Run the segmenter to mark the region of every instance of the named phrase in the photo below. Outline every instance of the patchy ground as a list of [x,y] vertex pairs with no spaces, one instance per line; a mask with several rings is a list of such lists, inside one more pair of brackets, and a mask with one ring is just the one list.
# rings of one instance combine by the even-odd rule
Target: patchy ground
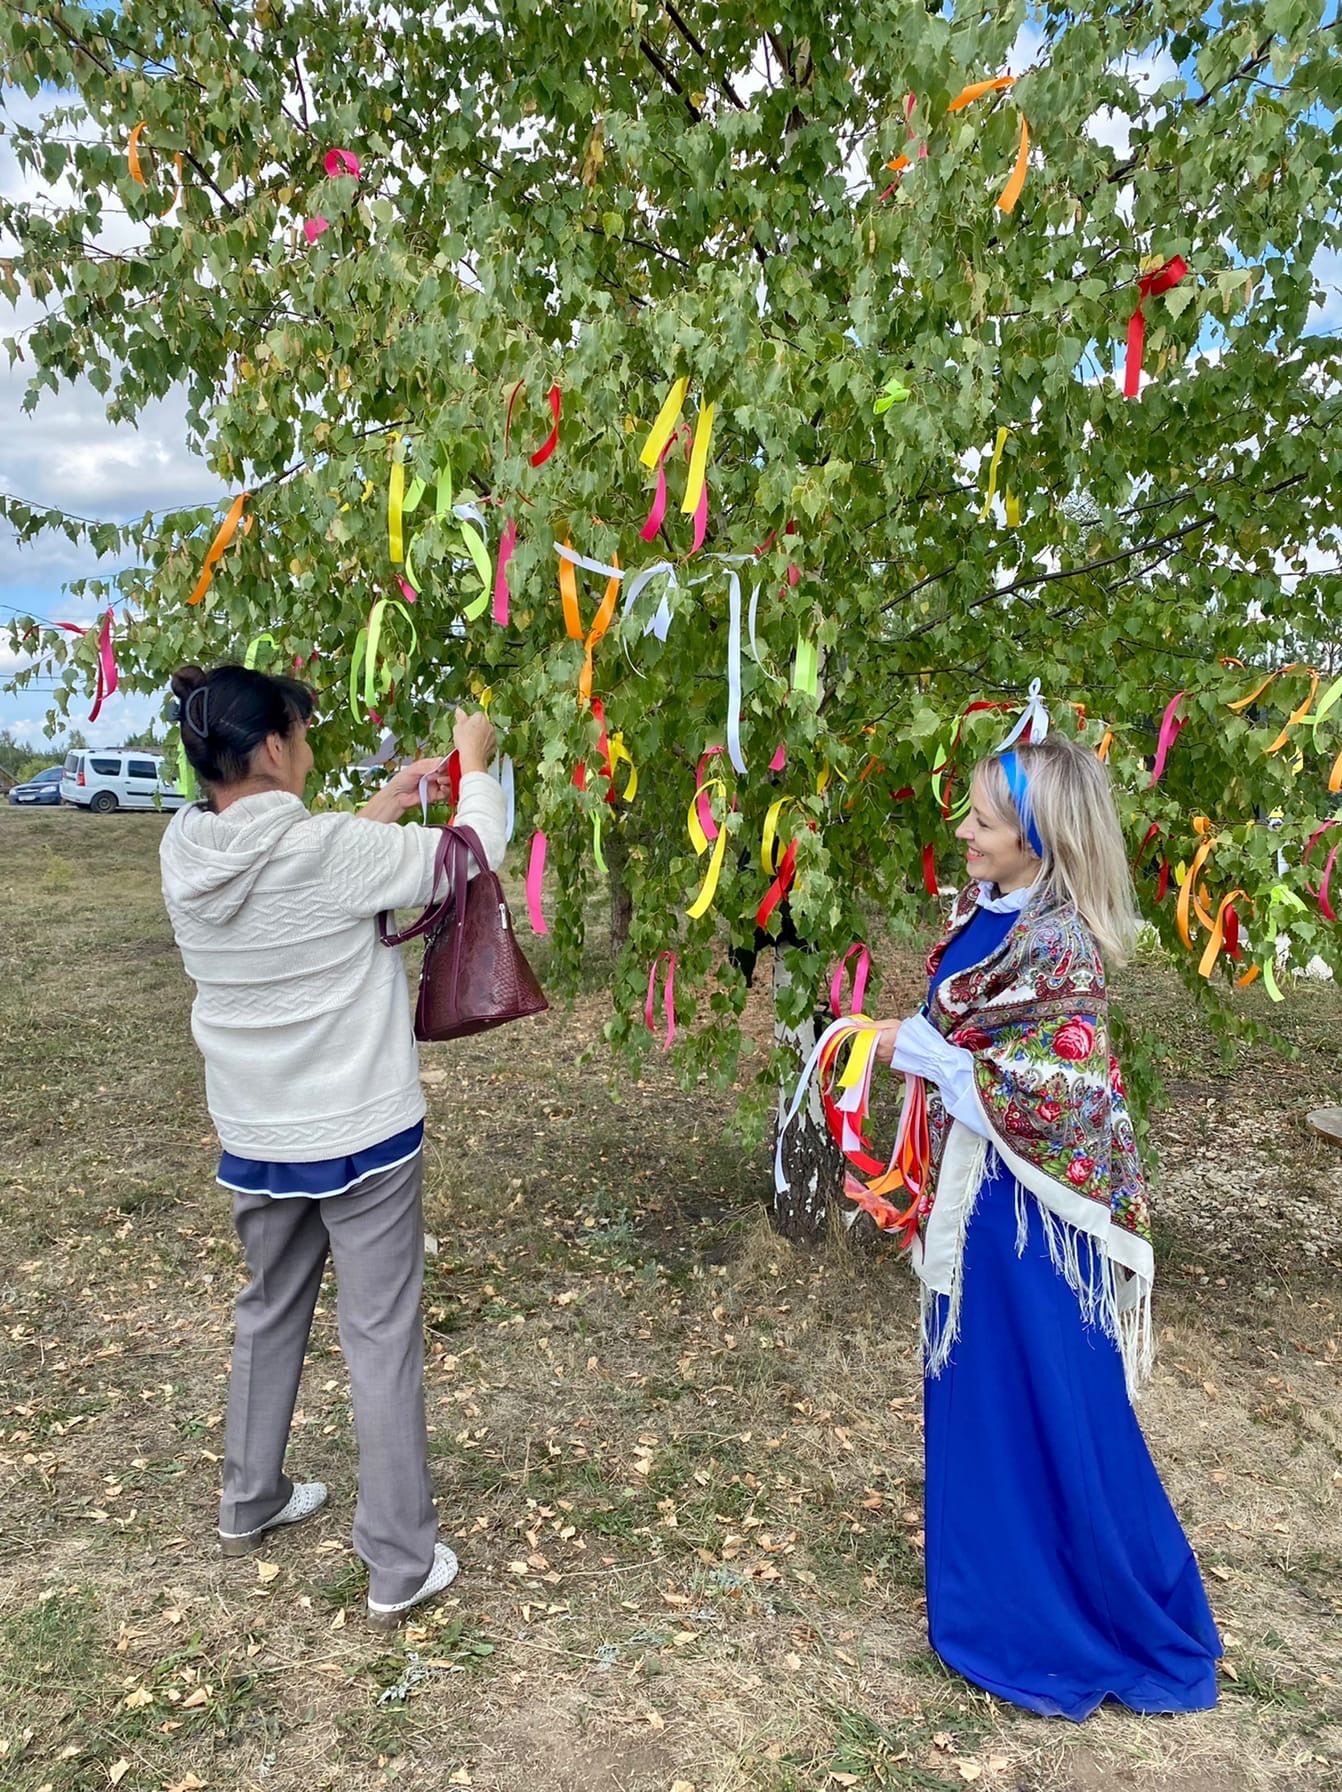
[[[320,1306],[290,1464],[331,1484],[329,1513],[249,1561],[221,1562],[212,1538],[237,1256],[187,1026],[188,992],[157,898],[158,817],[0,812],[0,1192],[0,1782],[17,1792],[423,1787],[473,1786],[500,1792],[785,1792],[842,1787],[1189,1792],[1337,1786],[1342,1779],[1342,1428],[1338,1336],[1342,1156],[1304,1130],[1305,1108],[1337,1098],[1342,993],[1303,983],[1290,1003],[1298,1061],[1251,1056],[1222,1069],[1170,974],[1139,969],[1128,994],[1163,1054],[1177,1104],[1160,1115],[1160,1366],[1143,1411],[1153,1447],[1203,1564],[1228,1648],[1222,1707],[1197,1719],[1141,1719],[1106,1709],[1080,1729],[1019,1714],[947,1675],[926,1649],[922,1608],[920,1398],[912,1287],[899,1262],[780,1244],[759,1217],[766,1162],[726,1142],[724,1099],[680,1091],[660,1060],[615,1103],[599,1061],[580,1062],[603,1017],[602,998],[425,1058],[430,1101],[429,1397],[439,1511],[465,1565],[455,1593],[389,1645],[362,1625],[363,1578],[348,1546],[355,1456],[330,1292]],[[914,960],[889,969],[912,989]]]

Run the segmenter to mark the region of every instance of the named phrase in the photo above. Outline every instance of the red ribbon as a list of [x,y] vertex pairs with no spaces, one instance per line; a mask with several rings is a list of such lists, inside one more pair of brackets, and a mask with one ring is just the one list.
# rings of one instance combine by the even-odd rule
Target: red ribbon
[[664,1051],[670,1051],[676,1030],[674,983],[678,955],[672,950],[665,950],[657,955],[650,968],[644,1014],[645,1023],[649,1032],[656,1032],[655,1016],[656,988],[659,970],[666,965],[663,993],[663,1003],[665,1022]]
[[798,844],[795,837],[786,847],[776,875],[757,911],[756,926],[762,929],[784,898],[794,879]]
[[1138,296],[1134,310],[1129,320],[1124,385],[1124,396],[1130,399],[1139,396],[1146,327],[1143,305],[1147,298],[1161,295],[1182,281],[1190,271],[1182,256],[1176,255],[1158,269],[1141,277],[1138,282]]
[[[1328,921],[1336,921],[1337,917],[1332,907],[1330,897],[1330,883],[1333,867],[1342,848],[1342,843],[1334,846],[1326,861],[1322,879],[1319,890],[1310,892],[1317,898],[1321,912]],[[1340,818],[1333,818],[1326,821],[1314,831],[1307,843],[1301,864],[1306,866],[1319,839],[1332,828],[1342,824]]]
[[[562,397],[560,385],[554,383],[547,394],[547,401],[554,422],[550,433],[540,447],[529,456],[531,467],[537,468],[544,464],[555,452],[559,439]],[[525,382],[519,380],[513,388],[508,401],[505,418],[505,435],[504,446],[506,454],[509,444],[512,420],[516,405],[525,388]]]
[[924,887],[928,895],[935,898],[939,895],[935,863],[934,847],[930,843],[923,846],[922,859]]

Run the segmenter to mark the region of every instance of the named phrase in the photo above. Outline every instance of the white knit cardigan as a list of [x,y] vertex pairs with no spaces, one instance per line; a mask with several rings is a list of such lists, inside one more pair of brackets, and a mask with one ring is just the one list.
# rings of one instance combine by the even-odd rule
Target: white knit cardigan
[[[386,824],[343,813],[310,814],[296,795],[272,791],[239,799],[217,814],[197,805],[179,810],[162,837],[160,855],[164,898],[186,969],[196,986],[191,1030],[205,1061],[207,1106],[226,1151],[266,1161],[311,1162],[348,1154],[392,1137],[425,1116],[405,973],[400,952],[380,944],[375,918],[381,909],[419,909],[431,899],[438,831],[413,824]],[[505,795],[496,780],[483,772],[463,776],[456,820],[475,829],[492,869],[501,863],[505,848]]]

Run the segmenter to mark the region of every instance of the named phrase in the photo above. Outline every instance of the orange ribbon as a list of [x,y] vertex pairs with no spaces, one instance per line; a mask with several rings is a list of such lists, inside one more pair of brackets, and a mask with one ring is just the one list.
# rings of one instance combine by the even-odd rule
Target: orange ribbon
[[233,539],[242,517],[244,507],[250,494],[244,491],[234,499],[227,514],[206,555],[198,581],[188,601],[189,605],[197,605],[202,601],[212,581],[215,568]]
[[[131,129],[127,147],[128,171],[131,179],[143,188],[146,184],[138,147],[140,137],[147,125],[147,120],[141,120]],[[159,216],[166,217],[171,212],[181,194],[183,175],[183,155],[180,151],[173,157],[176,174],[176,185],[172,198]]]
[[[591,630],[584,634],[579,610],[575,567],[572,561],[560,554],[559,559],[559,581],[564,621],[569,638],[582,643],[584,648],[584,662],[579,678],[579,703],[584,706],[590,704],[594,669],[593,662],[594,649],[607,631],[613,617],[622,581],[618,576],[608,580],[604,597],[593,619]],[[618,566],[618,559],[612,555],[612,564]]]
[[1193,827],[1203,838],[1180,884],[1176,913],[1176,923],[1180,937],[1186,949],[1193,949],[1190,908],[1194,909],[1199,920],[1210,930],[1214,930],[1216,923],[1196,889],[1198,877],[1215,844],[1215,837],[1205,816],[1194,817]]
[[1292,712],[1275,740],[1266,750],[1268,757],[1277,753],[1288,741],[1291,728],[1306,717],[1313,704],[1320,682],[1320,672],[1302,663],[1294,662],[1280,668],[1263,679],[1245,696],[1227,704],[1232,711],[1238,713],[1248,708],[1277,679],[1296,672],[1305,674],[1310,682],[1310,688],[1303,702]]
[[[1012,173],[995,204],[1005,214],[1011,214],[1022,193],[1028,170],[1030,135],[1027,121],[1022,114],[1020,121],[1020,134],[1016,159]],[[960,111],[976,100],[991,93],[1006,90],[1016,85],[1017,76],[1003,76],[967,85],[947,106],[947,115]],[[890,170],[898,174],[911,165],[911,157],[902,153],[887,164]]]

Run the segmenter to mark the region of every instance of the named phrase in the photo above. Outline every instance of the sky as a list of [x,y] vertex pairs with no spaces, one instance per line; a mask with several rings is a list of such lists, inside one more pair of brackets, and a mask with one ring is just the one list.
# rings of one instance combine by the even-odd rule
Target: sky
[[[89,517],[123,522],[153,510],[213,502],[227,495],[203,461],[187,450],[184,399],[177,393],[147,409],[136,426],[108,424],[102,399],[85,381],[64,386],[58,394],[46,394],[32,416],[21,409],[28,368],[0,366],[0,489],[35,504],[49,504]],[[53,534],[21,548],[5,524],[0,523],[0,628],[18,610],[50,621],[91,622],[94,607],[64,594],[69,581],[116,569],[116,560],[99,564],[90,552]],[[2,687],[21,660],[0,637],[0,727],[42,749],[50,682],[15,694]],[[106,703],[97,723],[89,725],[76,701],[70,719],[96,745],[114,745],[140,731],[161,715],[161,698],[117,694]],[[1332,252],[1315,266],[1328,293],[1314,321],[1315,329],[1342,329],[1342,258]],[[33,192],[33,182],[21,175],[6,136],[0,136],[0,193],[10,197]],[[32,102],[10,90],[3,96],[5,122],[33,123],[43,107],[58,103],[54,93]],[[1124,117],[1096,113],[1089,134],[1125,152],[1129,126]],[[1027,25],[1014,48],[1008,67],[1019,71],[1034,61],[1041,44],[1038,34]],[[25,302],[14,311],[0,303],[0,337],[32,321],[38,308]],[[1132,70],[1152,86],[1176,72],[1168,60]],[[108,234],[110,246],[130,246],[135,227],[114,220]]]

